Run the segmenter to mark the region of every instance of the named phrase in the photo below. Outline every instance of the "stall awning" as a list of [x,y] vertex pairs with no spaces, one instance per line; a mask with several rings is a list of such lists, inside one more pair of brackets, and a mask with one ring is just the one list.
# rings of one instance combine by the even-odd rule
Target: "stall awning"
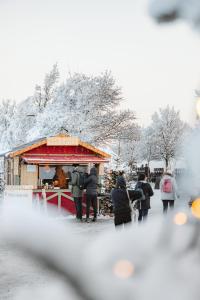
[[70,163],[96,163],[107,162],[110,160],[96,156],[74,155],[25,155],[21,157],[26,163],[35,164],[47,164]]

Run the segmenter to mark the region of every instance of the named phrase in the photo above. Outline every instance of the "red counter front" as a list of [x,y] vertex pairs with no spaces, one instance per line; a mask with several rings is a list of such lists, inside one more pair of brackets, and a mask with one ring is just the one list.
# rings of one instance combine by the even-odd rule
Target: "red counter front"
[[[64,209],[68,211],[68,212],[72,214],[76,214],[75,209],[74,200],[72,196],[71,191],[66,189],[56,189],[48,190],[36,189],[38,190],[33,190],[33,194],[34,198],[41,200],[44,200],[49,204],[55,205],[59,209]],[[86,197],[84,192],[83,199],[83,214],[85,214],[86,206]]]

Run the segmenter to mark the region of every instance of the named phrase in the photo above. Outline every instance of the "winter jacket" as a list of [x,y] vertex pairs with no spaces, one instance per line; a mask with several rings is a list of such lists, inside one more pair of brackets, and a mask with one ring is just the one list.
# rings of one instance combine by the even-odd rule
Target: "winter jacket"
[[154,194],[151,186],[148,182],[144,181],[138,181],[135,187],[135,191],[137,188],[141,188],[142,189],[145,196],[145,200],[138,201],[137,205],[137,209],[148,209],[152,208],[150,206],[150,197]]
[[90,175],[85,179],[85,183],[86,193],[88,195],[97,195],[97,187],[98,181],[96,168],[94,167],[95,168],[91,168],[90,173]]
[[129,206],[129,201],[126,190],[125,188],[114,188],[111,193],[111,197],[113,205],[115,215],[116,214],[122,214],[131,213],[130,204]]
[[[176,200],[177,198],[177,187],[175,179],[170,175],[164,175],[161,180],[160,184],[161,196],[161,200]],[[171,180],[172,186],[172,192],[169,193],[163,192],[163,187],[165,179],[167,179]]]
[[83,191],[81,190],[80,189],[78,185],[79,177],[79,172],[76,170],[72,172],[72,178],[71,182],[72,186],[72,193],[73,197],[78,198],[78,197],[82,197]]
[[129,199],[128,197],[127,192],[125,188],[119,188],[117,187],[113,189],[111,193],[111,197],[115,214],[117,213],[118,214],[124,212],[122,213],[127,213],[131,212],[129,200],[130,197],[130,199],[131,202],[135,201],[139,197],[141,197],[141,194],[136,191],[130,190],[128,190],[129,196]]

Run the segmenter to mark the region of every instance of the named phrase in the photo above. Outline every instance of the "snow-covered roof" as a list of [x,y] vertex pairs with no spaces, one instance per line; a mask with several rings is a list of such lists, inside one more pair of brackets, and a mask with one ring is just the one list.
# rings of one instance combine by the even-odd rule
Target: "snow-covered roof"
[[[1,156],[8,157],[8,156],[12,157],[23,154],[24,153],[38,147],[43,145],[48,144],[48,141],[54,142],[58,141],[58,143],[60,139],[66,140],[66,143],[56,144],[53,145],[60,145],[65,146],[69,145],[67,142],[68,139],[70,139],[70,142],[74,143],[73,145],[80,146],[81,146],[90,150],[106,158],[110,158],[112,156],[111,155],[91,145],[80,140],[81,139],[61,133],[54,136],[44,137],[36,139],[30,142],[16,147],[2,154]],[[69,144],[72,145],[71,143]]]
[[30,142],[20,145],[15,147],[10,150],[5,151],[1,153],[0,152],[0,157],[10,156],[9,155],[9,154],[23,149],[38,143],[41,141],[43,141],[43,140],[47,138],[45,137],[41,137],[43,138],[40,138],[33,140]]

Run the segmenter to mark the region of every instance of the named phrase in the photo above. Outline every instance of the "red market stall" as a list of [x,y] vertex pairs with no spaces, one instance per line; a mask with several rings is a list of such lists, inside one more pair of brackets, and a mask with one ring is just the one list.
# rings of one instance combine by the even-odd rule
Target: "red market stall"
[[[90,168],[95,165],[97,169],[99,183],[101,182],[104,174],[104,164],[108,162],[110,158],[110,155],[99,149],[89,144],[82,141],[78,138],[64,134],[59,134],[55,136],[38,139],[14,149],[4,154],[5,177],[6,185],[23,186],[32,186],[34,197],[38,199],[43,199],[48,203],[55,205],[59,208],[63,208],[73,214],[75,213],[75,209],[71,192],[70,180],[73,168],[73,164],[79,164],[79,169],[80,171],[89,173]],[[53,179],[59,165],[66,177],[66,186],[63,187],[55,186],[55,181]]]

